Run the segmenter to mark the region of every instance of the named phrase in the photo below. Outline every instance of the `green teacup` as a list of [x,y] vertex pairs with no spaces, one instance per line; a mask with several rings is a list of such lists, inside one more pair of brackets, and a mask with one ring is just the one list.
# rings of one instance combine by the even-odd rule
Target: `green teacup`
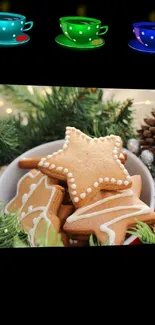
[[[101,26],[101,21],[93,18],[84,17],[76,16],[71,16],[67,17],[64,17],[60,18],[60,26],[62,30],[66,37],[67,37],[71,40],[79,44],[84,44],[88,43],[92,41],[97,37],[101,35],[104,35],[108,30],[108,26]],[[105,29],[103,32],[99,33],[101,29]]]

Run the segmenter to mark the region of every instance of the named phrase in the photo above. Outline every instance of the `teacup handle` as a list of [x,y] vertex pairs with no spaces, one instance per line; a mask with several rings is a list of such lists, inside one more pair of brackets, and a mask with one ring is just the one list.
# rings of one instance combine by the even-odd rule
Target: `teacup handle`
[[97,34],[99,35],[103,35],[108,31],[109,27],[107,26],[101,26],[100,29],[103,29],[104,27],[105,31],[104,32]]
[[34,23],[31,21],[27,22],[26,21],[25,25],[31,24],[29,25],[31,26],[25,29],[24,27],[23,31],[27,31],[31,29],[32,28]]

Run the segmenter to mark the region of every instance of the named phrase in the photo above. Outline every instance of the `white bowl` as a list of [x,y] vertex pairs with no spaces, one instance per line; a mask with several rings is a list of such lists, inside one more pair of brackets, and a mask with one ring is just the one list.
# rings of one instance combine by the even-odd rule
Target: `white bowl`
[[[58,140],[41,145],[34,148],[26,152],[14,160],[6,169],[0,177],[0,200],[10,201],[16,193],[17,183],[24,173],[25,174],[28,170],[23,170],[18,167],[18,161],[25,157],[45,156],[59,150],[64,145],[64,140]],[[124,148],[124,150],[127,154],[127,158],[126,167],[130,175],[141,175],[142,179],[142,189],[141,198],[150,208],[154,209],[154,184],[153,179],[148,169],[142,162],[140,159],[130,152]],[[127,240],[126,240],[124,244],[130,244],[136,238],[132,236]]]

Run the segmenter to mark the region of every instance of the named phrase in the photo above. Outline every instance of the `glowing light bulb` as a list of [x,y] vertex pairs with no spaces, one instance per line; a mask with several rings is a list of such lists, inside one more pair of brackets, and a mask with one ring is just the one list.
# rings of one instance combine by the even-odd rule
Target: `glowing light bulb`
[[6,111],[6,112],[8,115],[12,114],[12,109],[11,108],[7,108]]
[[4,103],[1,99],[0,101],[0,106],[1,108],[4,104]]
[[150,100],[146,100],[145,103],[146,105],[150,105],[151,104]]
[[33,96],[34,93],[33,86],[27,86],[27,87],[29,91]]

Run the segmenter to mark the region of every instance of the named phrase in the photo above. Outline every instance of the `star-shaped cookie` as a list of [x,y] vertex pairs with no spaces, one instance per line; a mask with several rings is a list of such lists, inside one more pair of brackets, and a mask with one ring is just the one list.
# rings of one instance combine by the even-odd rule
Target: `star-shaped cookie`
[[85,205],[100,189],[115,190],[119,189],[121,190],[129,188],[132,185],[130,176],[124,165],[120,162],[119,156],[122,151],[122,142],[120,137],[112,135],[106,137],[94,138],[93,139],[80,131],[73,127],[66,127],[65,142],[63,148],[44,158],[42,158],[38,164],[38,167],[42,173],[55,178],[67,181],[70,197],[76,208]]
[[127,190],[121,191],[115,191],[111,192],[107,191],[100,191],[89,205],[87,205],[76,210],[72,215],[68,217],[63,228],[67,232],[73,234],[81,234],[85,235],[90,234],[95,234],[99,241],[105,243],[109,242],[110,245],[122,245],[124,242],[127,230],[136,224],[136,220],[152,224],[154,224],[155,220],[155,212],[150,209],[146,204],[139,199],[141,188],[141,177],[137,175],[132,177],[132,188]]

